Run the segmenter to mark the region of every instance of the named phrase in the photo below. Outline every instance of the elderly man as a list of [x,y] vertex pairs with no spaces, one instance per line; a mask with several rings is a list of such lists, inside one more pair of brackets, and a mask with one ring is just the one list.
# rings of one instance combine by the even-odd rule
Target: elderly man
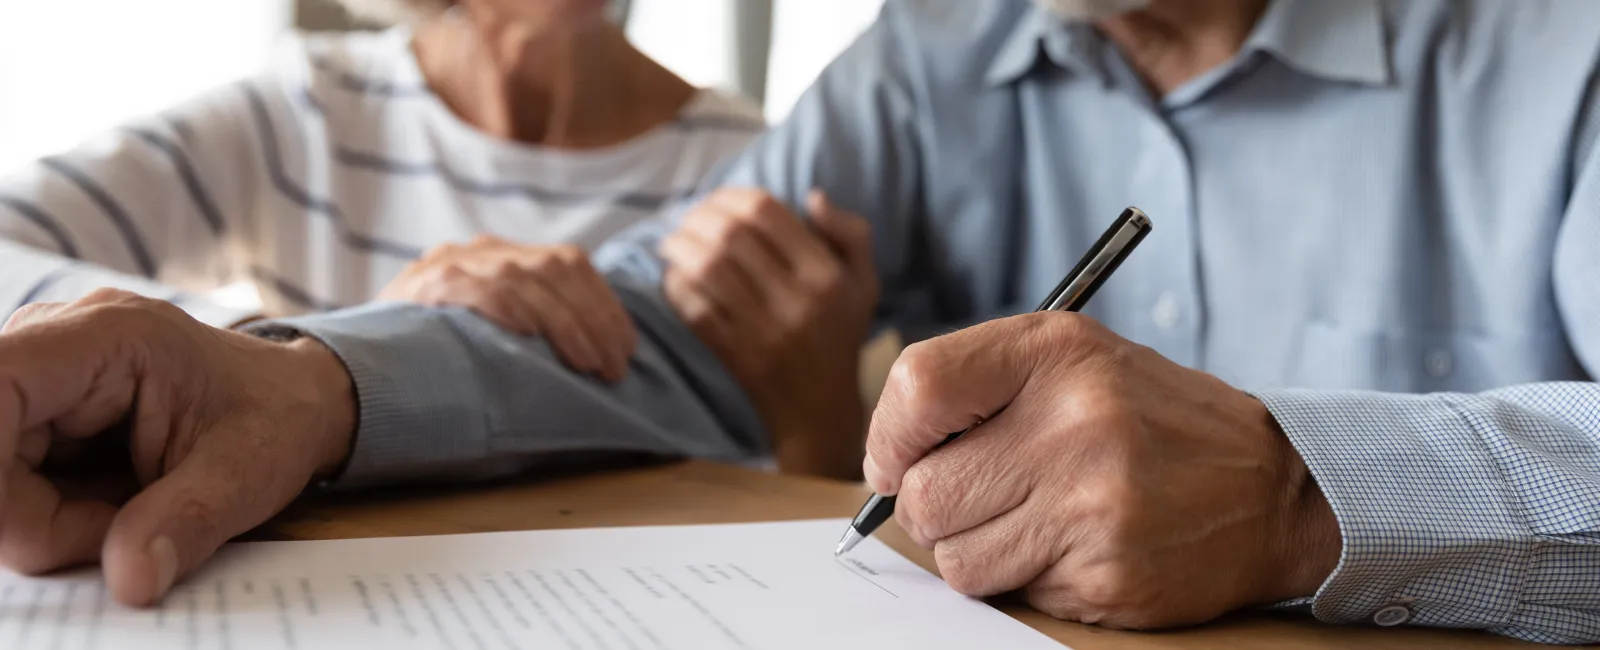
[[[507,474],[597,449],[584,431],[607,426],[628,450],[732,458],[767,453],[779,441],[760,423],[783,404],[826,404],[820,423],[851,407],[836,373],[876,316],[914,338],[1025,309],[1054,283],[1118,209],[1136,203],[1156,219],[1157,231],[1098,295],[1086,315],[1019,315],[911,347],[874,417],[864,470],[875,490],[900,494],[902,525],[934,552],[951,585],[973,595],[1021,589],[1037,607],[1059,617],[1133,628],[1195,623],[1241,607],[1302,604],[1326,621],[1473,627],[1545,642],[1600,641],[1600,387],[1587,382],[1600,363],[1600,152],[1600,101],[1593,94],[1600,51],[1600,9],[1586,2],[1155,0],[1150,2],[891,0],[873,28],[823,75],[789,120],[730,169],[721,190],[709,195],[658,248],[648,231],[619,242],[598,260],[644,335],[627,379],[609,388],[564,371],[541,342],[505,334],[465,312],[387,305],[260,326],[255,337],[209,329],[161,304],[114,293],[25,311],[0,341],[0,453],[17,458],[6,473],[0,560],[28,571],[99,559],[119,600],[149,603],[231,536],[265,519],[311,482],[346,485]],[[115,423],[130,423],[135,486],[126,504],[60,496],[94,454],[57,441],[98,436]],[[933,452],[944,434],[983,421],[970,435]],[[869,252],[848,210],[862,215],[875,232]],[[794,209],[806,202],[817,229],[802,228]]]

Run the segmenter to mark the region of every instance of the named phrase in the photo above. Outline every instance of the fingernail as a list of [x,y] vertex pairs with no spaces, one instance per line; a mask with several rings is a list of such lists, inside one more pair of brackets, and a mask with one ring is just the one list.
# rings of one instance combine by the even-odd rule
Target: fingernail
[[156,594],[163,595],[170,589],[176,578],[179,560],[175,544],[168,536],[158,536],[150,543],[149,552],[155,566],[156,588]]

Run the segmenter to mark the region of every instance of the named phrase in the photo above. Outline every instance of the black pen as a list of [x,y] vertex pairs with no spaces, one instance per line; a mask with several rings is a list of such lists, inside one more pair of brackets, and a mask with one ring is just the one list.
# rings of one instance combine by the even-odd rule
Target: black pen
[[[1126,208],[1110,227],[1035,311],[1055,310],[1073,312],[1079,311],[1119,265],[1151,230],[1151,220],[1138,208]],[[849,551],[871,534],[893,514],[896,497],[875,494],[866,503],[852,522],[836,548],[835,555],[841,555]],[[965,431],[950,434],[940,445],[947,444],[962,435]]]

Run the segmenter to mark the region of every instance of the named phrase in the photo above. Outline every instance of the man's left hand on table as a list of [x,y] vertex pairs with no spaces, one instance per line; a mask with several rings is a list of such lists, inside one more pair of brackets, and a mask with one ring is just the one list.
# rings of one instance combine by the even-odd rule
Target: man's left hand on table
[[310,338],[283,344],[203,325],[169,303],[103,289],[71,304],[34,304],[15,313],[0,336],[0,514],[0,565],[31,575],[86,563],[102,563],[111,595],[124,604],[139,606],[156,603],[176,581],[197,568],[229,539],[266,521],[297,497],[315,477],[334,473],[348,454],[357,412],[348,371],[330,351]]

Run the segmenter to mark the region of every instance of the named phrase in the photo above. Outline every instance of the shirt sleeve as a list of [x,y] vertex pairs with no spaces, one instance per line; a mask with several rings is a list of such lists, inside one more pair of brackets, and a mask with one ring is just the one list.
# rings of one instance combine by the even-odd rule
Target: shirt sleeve
[[612,386],[567,370],[541,339],[510,334],[464,309],[430,309],[408,304],[383,304],[246,326],[248,332],[287,327],[318,339],[340,357],[352,376],[359,403],[359,423],[353,450],[345,471],[329,487],[347,489],[432,480],[489,480],[549,467],[570,468],[574,463],[605,462],[620,456],[693,457],[732,462],[759,461],[770,454],[767,436],[754,409],[712,353],[676,318],[656,292],[632,287],[625,278],[616,278],[613,285],[640,330],[640,342],[624,380]]
[[1519,386],[1480,394],[1409,395],[1291,390],[1258,393],[1299,452],[1333,508],[1344,541],[1340,563],[1313,600],[1313,613],[1325,621],[1477,628],[1546,643],[1600,643],[1600,409],[1600,387],[1586,382]]
[[[1354,392],[1274,391],[1259,393],[1319,483],[1338,519],[1344,546],[1339,565],[1313,599],[1313,613],[1330,621],[1482,628],[1528,640],[1551,643],[1600,643],[1600,383],[1548,383],[1511,387],[1479,394],[1398,395]],[[1600,131],[1600,104],[1594,104],[1575,137],[1575,184],[1556,242],[1552,276],[1568,341],[1592,377],[1600,372],[1600,157],[1594,146]]]
[[[765,190],[803,216],[805,199],[812,188],[824,188],[834,204],[863,216],[871,223],[876,264],[883,286],[878,320],[885,325],[927,321],[923,314],[932,310],[931,278],[918,238],[922,218],[920,138],[917,107],[902,32],[901,2],[886,3],[876,22],[824,70],[796,104],[787,119],[758,138],[749,148],[702,183],[701,195],[720,187],[755,187]],[[657,222],[643,224],[611,240],[596,253],[596,260],[630,273],[638,283],[658,283],[664,266],[656,251],[660,239],[674,224]],[[687,207],[699,197],[693,197],[679,207]]]
[[66,153],[44,158],[0,178],[0,318],[30,302],[74,300],[99,287],[114,287],[172,301],[206,323],[225,327],[251,314],[217,305],[189,293],[220,287],[234,271],[227,255],[250,201],[250,181],[256,177],[253,137],[239,120],[245,114],[237,88],[211,92],[164,113],[105,133]]

